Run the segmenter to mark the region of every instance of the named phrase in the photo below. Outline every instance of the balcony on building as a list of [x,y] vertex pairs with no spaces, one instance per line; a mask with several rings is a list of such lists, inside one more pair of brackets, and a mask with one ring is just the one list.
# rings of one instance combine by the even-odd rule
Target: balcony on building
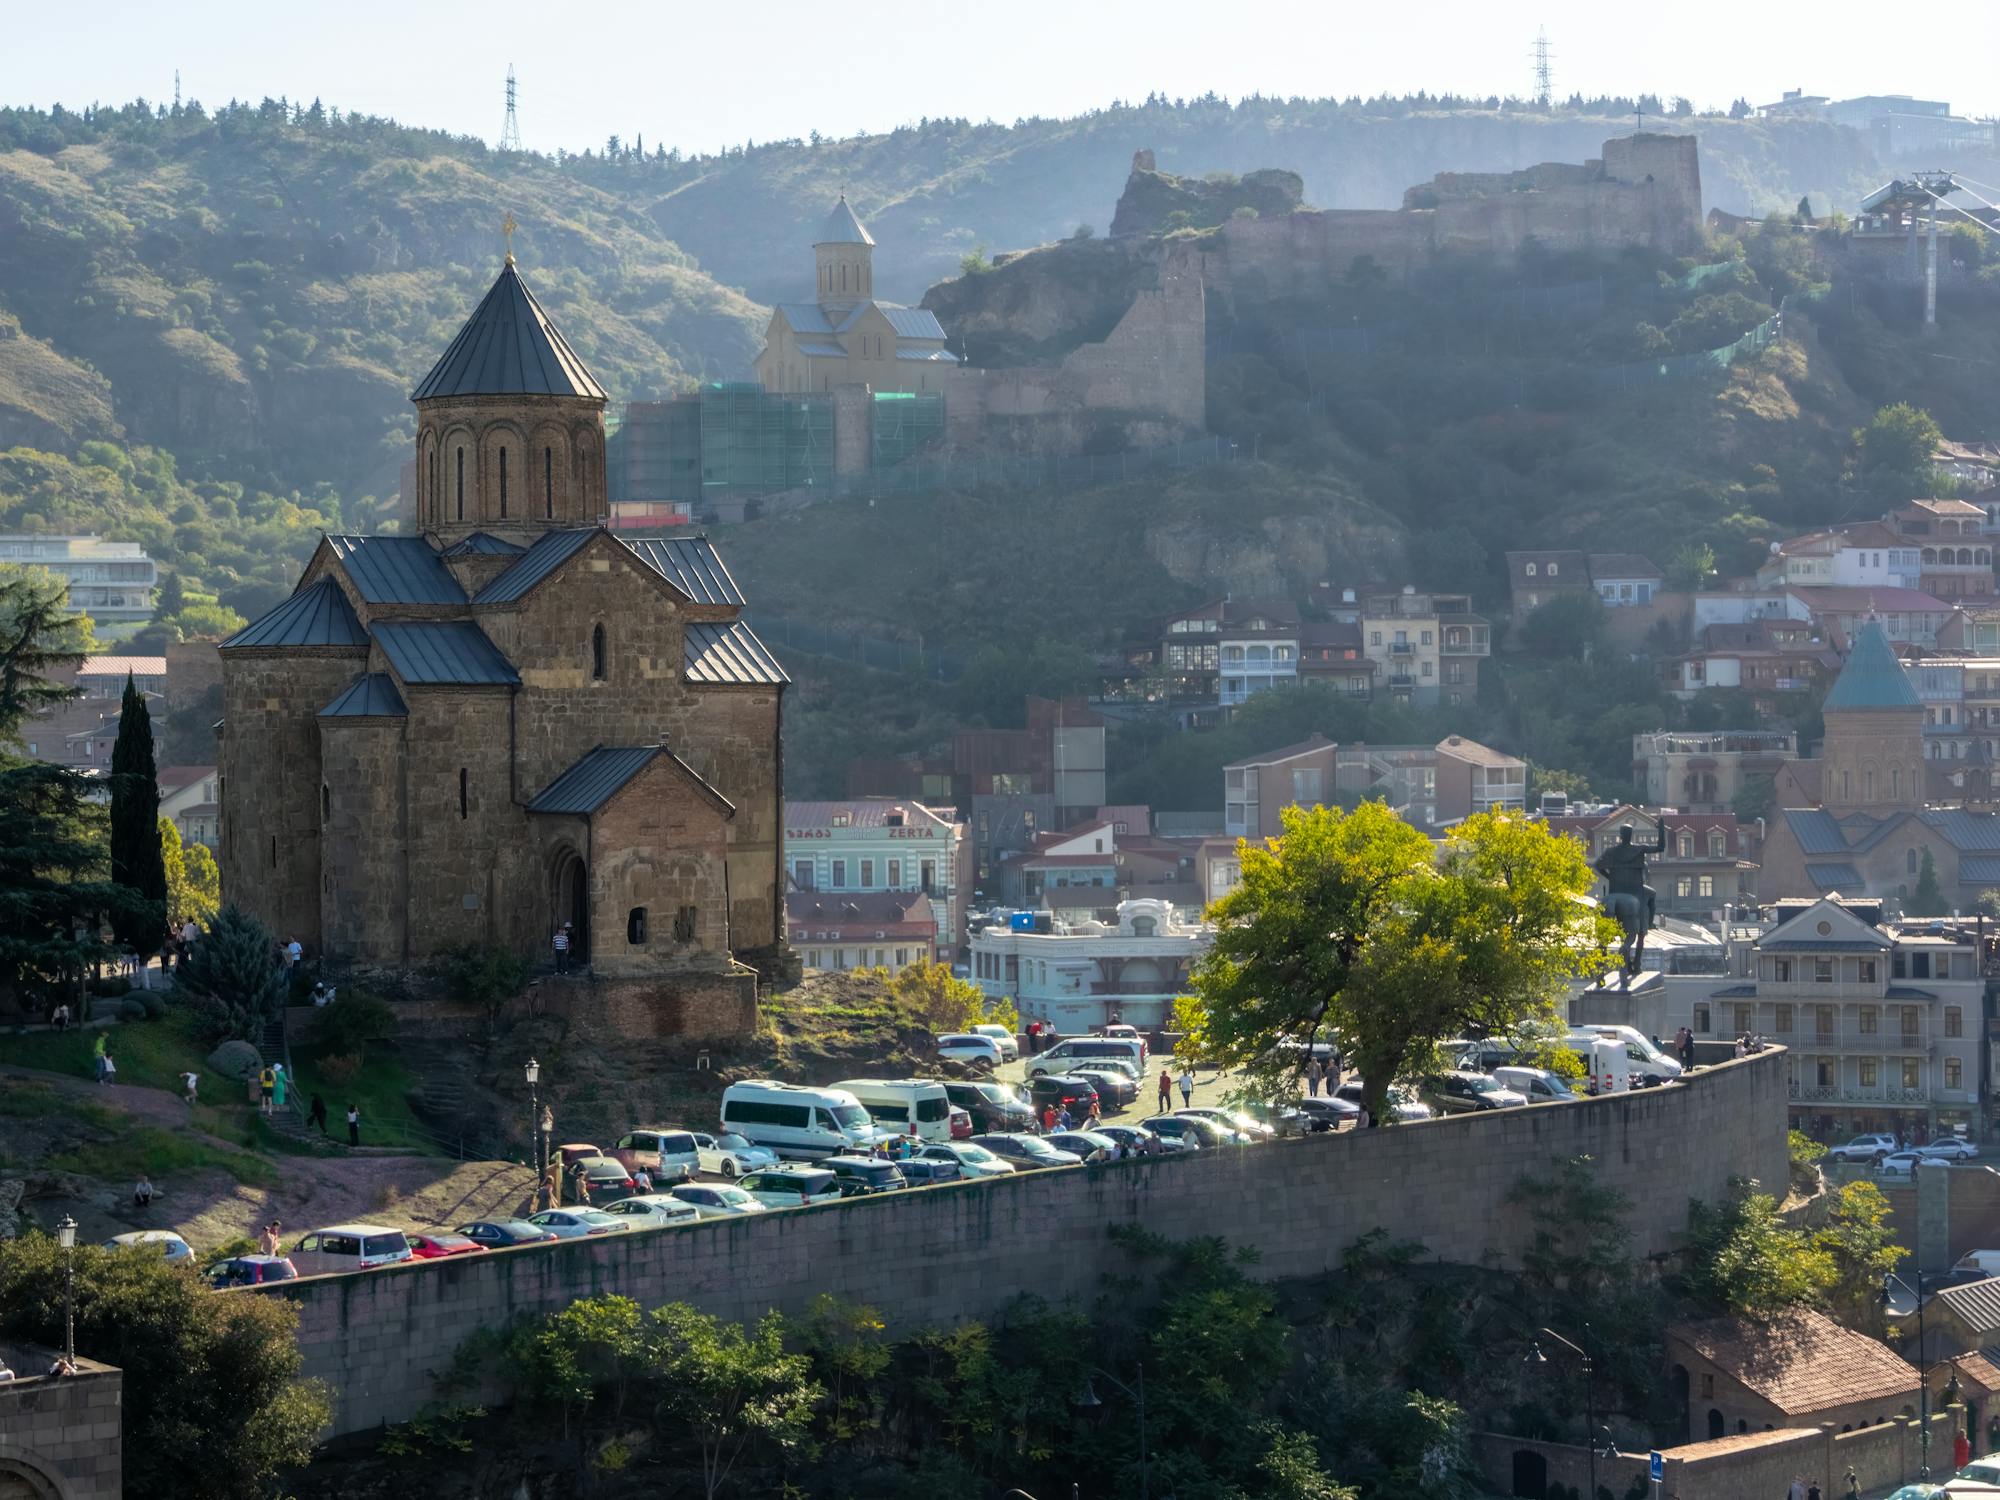
[[1484,620],[1474,616],[1469,619],[1446,616],[1442,621],[1441,648],[1442,655],[1484,657],[1490,655],[1490,628]]

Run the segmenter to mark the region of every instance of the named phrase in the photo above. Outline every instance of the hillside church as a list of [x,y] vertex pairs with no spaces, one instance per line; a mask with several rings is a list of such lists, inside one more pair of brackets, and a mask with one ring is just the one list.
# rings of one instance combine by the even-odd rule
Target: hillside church
[[742,989],[751,973],[734,958],[783,941],[780,721],[786,674],[741,616],[745,596],[705,537],[616,534],[606,528],[604,392],[532,295],[509,255],[497,281],[416,391],[417,536],[325,535],[290,598],[222,644],[225,714],[221,735],[222,871],[227,897],[336,964],[410,968],[467,945],[545,956],[556,928],[571,923],[577,963],[599,978],[646,980],[646,994]]

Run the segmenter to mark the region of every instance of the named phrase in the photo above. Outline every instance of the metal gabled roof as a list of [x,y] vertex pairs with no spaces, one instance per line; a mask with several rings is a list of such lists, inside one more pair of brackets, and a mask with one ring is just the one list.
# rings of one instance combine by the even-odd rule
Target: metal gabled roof
[[784,316],[790,327],[798,334],[829,334],[836,331],[824,308],[817,303],[803,302],[783,302],[776,305],[776,311]]
[[420,537],[329,534],[325,539],[364,601],[370,604],[464,605],[466,594],[429,542]]
[[1824,701],[1823,711],[1918,708],[1922,703],[1880,623],[1871,619],[1857,632],[1852,651]]
[[336,581],[321,577],[221,643],[220,649],[310,647],[366,647],[369,639]]
[[443,556],[449,558],[472,555],[522,555],[527,549],[485,532],[475,532],[444,549]]
[[412,396],[412,401],[484,395],[544,395],[606,399],[606,393],[543,310],[509,259],[493,286]]
[[1805,869],[1808,879],[1823,890],[1836,890],[1846,894],[1855,894],[1865,885],[1852,863],[1806,863]]
[[899,337],[942,340],[947,336],[935,313],[925,308],[900,306],[877,303],[877,307],[889,321]]
[[1849,842],[1835,819],[1821,808],[1785,809],[1781,814],[1802,852],[1808,855],[1847,854],[1850,850]]
[[477,625],[468,621],[385,621],[375,623],[372,634],[402,682],[409,685],[512,685],[520,682],[517,672]]
[[734,805],[682,760],[660,745],[628,747],[598,746],[580,758],[539,793],[527,806],[528,813],[560,815],[591,815],[603,807],[617,793],[658,758],[667,758],[725,812],[733,817]]
[[1950,1309],[1966,1327],[1975,1331],[2000,1330],[2000,1277],[1945,1287],[1936,1293],[1936,1299]]
[[847,243],[874,246],[875,240],[858,218],[842,193],[824,221],[814,245]]
[[406,717],[407,708],[391,677],[383,673],[368,673],[360,676],[334,699],[318,712],[317,718]]
[[1933,828],[1960,852],[1977,851],[1989,853],[2000,851],[2000,817],[1987,813],[1972,812],[1962,808],[1930,810],[1918,815],[1923,822]]
[[592,526],[561,529],[545,533],[518,560],[488,583],[477,596],[474,602],[481,605],[516,602],[544,580],[599,533],[600,528]]
[[627,546],[697,604],[743,606],[746,602],[737,584],[705,535],[687,536],[619,537]]
[[690,622],[684,629],[684,677],[687,682],[717,685],[775,685],[789,683],[789,676],[745,622],[739,620],[727,622]]

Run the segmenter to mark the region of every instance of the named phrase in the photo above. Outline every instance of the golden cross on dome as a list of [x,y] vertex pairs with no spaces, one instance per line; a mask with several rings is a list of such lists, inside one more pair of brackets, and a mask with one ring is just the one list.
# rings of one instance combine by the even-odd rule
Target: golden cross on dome
[[515,258],[512,251],[512,236],[518,226],[511,212],[509,210],[503,219],[502,230],[506,245],[506,264],[510,266],[515,265]]

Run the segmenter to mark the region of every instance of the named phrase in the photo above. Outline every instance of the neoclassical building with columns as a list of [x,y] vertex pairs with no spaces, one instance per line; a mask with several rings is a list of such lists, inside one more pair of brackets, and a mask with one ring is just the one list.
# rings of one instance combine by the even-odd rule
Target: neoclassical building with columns
[[224,895],[336,965],[414,967],[467,944],[545,956],[556,928],[571,923],[579,968],[598,978],[740,980],[783,940],[780,724],[786,673],[743,619],[744,593],[703,536],[615,534],[606,527],[604,391],[539,305],[509,256],[495,284],[412,396],[417,410],[417,535],[325,535],[288,600],[222,644],[225,713],[219,757]]

